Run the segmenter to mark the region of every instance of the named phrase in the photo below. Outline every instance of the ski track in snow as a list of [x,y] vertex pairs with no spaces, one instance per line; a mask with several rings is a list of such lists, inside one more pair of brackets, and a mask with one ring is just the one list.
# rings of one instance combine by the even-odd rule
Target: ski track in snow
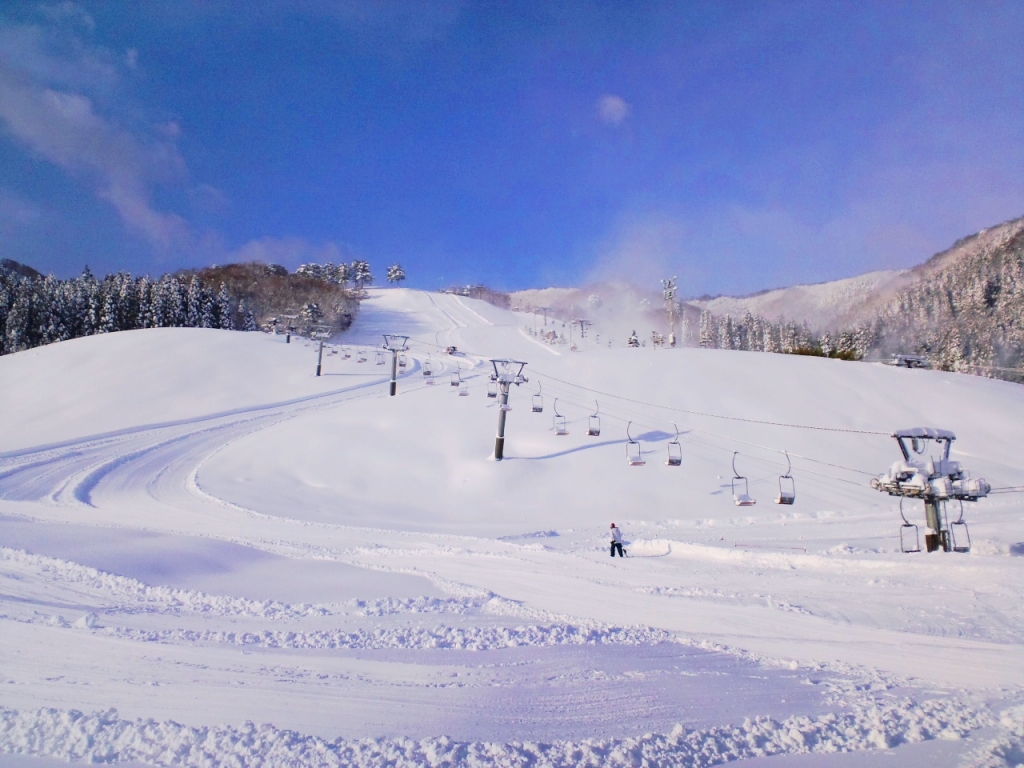
[[[476,579],[488,562],[510,573],[553,567],[554,579],[581,569],[578,582],[593,594],[603,583],[587,569],[599,562],[589,531],[556,530],[493,538],[281,517],[221,493],[199,475],[211,460],[303,416],[359,408],[382,394],[366,381],[334,391],[129,429],[0,454],[0,502],[41,521],[87,521],[112,528],[207,537],[298,560],[335,562],[374,571],[425,577],[449,596],[361,598],[321,603],[249,598],[153,584],[63,559],[0,545],[0,620],[61,633],[61,637],[160,646],[305,652],[384,651],[490,652],[511,649],[589,646],[647,647],[670,642],[711,651],[766,669],[811,669],[832,675],[826,685],[835,713],[751,718],[738,725],[673,730],[621,738],[505,742],[423,738],[330,739],[264,724],[185,726],[171,720],[121,719],[115,709],[84,714],[74,709],[6,707],[0,697],[0,752],[96,762],[139,761],[169,765],[622,766],[649,765],[707,766],[768,755],[886,749],[930,739],[962,739],[985,728],[985,742],[969,754],[967,764],[992,768],[1024,764],[1024,705],[993,709],[980,691],[930,698],[913,679],[842,661],[796,660],[642,624],[615,624],[493,593]],[[700,543],[698,532],[723,529],[722,519],[693,522],[694,541],[679,540],[679,531],[652,528],[631,554],[645,556],[650,569],[637,574],[614,571],[626,593],[675,606],[762,607],[797,621],[814,619],[872,626],[875,621],[856,600],[848,606],[830,590],[867,582],[878,596],[906,592],[921,600],[938,581],[946,598],[927,615],[907,616],[901,632],[960,636],[1019,645],[1024,641],[1024,614],[1013,603],[1013,572],[1004,568],[1014,545],[979,538],[978,551],[1000,559],[957,562],[957,579],[981,581],[981,590],[949,580],[946,562],[912,560],[912,575],[887,545],[872,548],[841,542],[807,552],[768,552]],[[458,297],[429,296],[419,311],[437,320],[433,343],[469,345],[479,328],[501,328]],[[417,364],[431,354],[440,377],[455,368],[436,351],[416,350],[400,384],[403,395],[422,396]],[[850,526],[870,517],[828,513],[811,516],[834,526]],[[757,588],[737,589],[724,576],[736,572],[757,574]],[[515,326],[511,336],[564,358]],[[1022,696],[1012,685],[990,696],[1002,702]],[[457,365],[486,365],[486,357],[471,353]],[[687,570],[714,572],[712,579],[682,579]],[[813,580],[821,589],[799,591],[796,579]],[[896,700],[890,692],[905,689],[914,696]],[[431,615],[444,623],[417,624]],[[753,517],[730,523],[750,527]]]

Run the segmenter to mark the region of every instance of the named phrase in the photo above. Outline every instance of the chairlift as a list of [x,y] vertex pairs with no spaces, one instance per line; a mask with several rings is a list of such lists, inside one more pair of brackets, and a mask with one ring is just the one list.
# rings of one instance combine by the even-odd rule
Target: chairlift
[[488,382],[487,391],[487,398],[497,398],[498,392],[498,385],[496,377],[491,377]]
[[363,363],[367,362],[367,353],[363,350],[361,348],[358,354],[357,363]]
[[595,413],[589,416],[588,423],[588,428],[587,432],[588,436],[599,436],[601,432],[601,425],[599,415],[599,404],[595,399]]
[[398,365],[401,369],[407,367],[407,358],[405,353],[401,352],[398,357]]
[[[950,547],[952,551],[964,553],[969,552],[971,548],[971,542],[966,522],[963,519],[963,501],[958,499],[960,506],[960,514],[958,519],[948,525],[948,534],[950,538]],[[959,541],[957,534],[958,530],[960,533]]]
[[375,349],[375,365],[381,365],[385,364],[385,357],[383,349]]
[[[901,496],[899,508],[901,518],[904,522],[900,527],[900,544],[902,553],[916,553],[921,551],[920,544],[919,530],[917,525],[911,523],[906,519],[903,507],[903,502],[905,497]],[[911,534],[913,536],[912,543],[912,547],[910,538]]]
[[458,388],[458,394],[460,397],[469,395],[468,385],[466,381],[461,381]]
[[532,396],[532,404],[531,411],[534,413],[542,413],[544,409],[542,393],[542,388],[540,383],[538,380],[538,392]]
[[733,453],[732,466],[734,475],[731,482],[734,503],[738,506],[752,506],[756,504],[756,500],[749,496],[749,486],[747,478],[739,474],[736,469],[735,462],[738,451]]
[[457,371],[452,373],[450,383],[451,387],[459,387],[462,382],[461,377],[461,368],[458,368]]
[[646,463],[642,456],[640,443],[634,440],[631,436],[630,432],[631,422],[627,423],[627,461],[630,466],[642,466]]
[[679,442],[679,433],[677,425],[673,423],[675,430],[675,439],[669,442],[667,446],[667,456],[665,464],[668,466],[681,466],[682,460],[681,446]]
[[566,418],[557,411],[557,397],[553,404],[554,417],[553,418],[553,429],[556,435],[569,435]]
[[795,482],[791,475],[791,461],[786,450],[784,451],[787,461],[788,467],[786,473],[779,477],[779,495],[774,499],[774,503],[782,505],[794,505],[796,496],[795,487]]
[[342,348],[342,355],[343,359],[349,359],[351,358],[351,354],[350,349],[346,346]]
[[429,355],[423,366],[423,376],[424,376],[426,385],[431,386],[435,385],[436,381],[433,375],[432,367]]

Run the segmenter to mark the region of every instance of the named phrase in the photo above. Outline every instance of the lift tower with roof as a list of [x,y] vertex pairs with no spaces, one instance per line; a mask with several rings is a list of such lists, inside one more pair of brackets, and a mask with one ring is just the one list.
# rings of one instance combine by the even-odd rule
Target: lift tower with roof
[[[925,538],[926,551],[932,552],[936,550],[966,552],[970,550],[970,539],[966,524],[963,520],[963,501],[974,501],[987,496],[992,487],[982,478],[974,479],[957,462],[950,459],[951,444],[957,438],[952,431],[925,427],[897,430],[893,433],[903,457],[893,464],[887,473],[871,479],[872,488],[900,498],[903,521],[901,528],[901,550],[905,552],[920,551],[916,525],[909,522],[903,514],[902,505],[904,498],[920,499],[924,502],[926,531]],[[946,513],[948,501],[957,501],[960,505],[960,517],[951,523]],[[911,535],[915,538],[910,541],[906,539]]]

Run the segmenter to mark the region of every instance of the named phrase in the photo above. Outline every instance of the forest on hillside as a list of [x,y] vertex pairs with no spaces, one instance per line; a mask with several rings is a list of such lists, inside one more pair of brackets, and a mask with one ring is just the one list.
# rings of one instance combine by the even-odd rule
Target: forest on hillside
[[917,280],[873,311],[869,318],[857,325],[815,335],[804,326],[780,319],[772,321],[746,312],[740,319],[701,312],[697,324],[684,311],[682,333],[684,342],[715,348],[810,354],[856,359],[881,360],[900,353],[925,356],[935,368],[1024,382],[1024,229],[1006,239],[921,274]]
[[66,280],[40,274],[30,267],[6,259],[0,266],[0,354],[8,354],[43,345],[94,334],[158,327],[196,327],[252,331],[274,325],[307,334],[317,327],[331,332],[348,328],[358,309],[361,286],[373,279],[367,267],[356,290],[321,274],[289,273],[283,266],[258,264],[237,264],[165,275],[157,279],[120,272],[98,278],[86,267],[80,276]]

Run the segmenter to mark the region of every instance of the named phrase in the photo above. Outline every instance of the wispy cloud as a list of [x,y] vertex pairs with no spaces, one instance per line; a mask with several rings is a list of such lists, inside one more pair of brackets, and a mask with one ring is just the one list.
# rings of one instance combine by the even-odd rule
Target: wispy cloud
[[26,24],[5,27],[0,33],[0,119],[10,136],[33,153],[62,168],[75,179],[90,184],[97,195],[111,205],[128,228],[165,252],[186,249],[194,238],[187,223],[179,214],[158,209],[152,202],[154,188],[159,184],[188,187],[187,166],[174,143],[176,135],[160,129],[129,129],[99,110],[95,97],[115,86],[120,75],[114,55],[81,39],[82,30],[89,34],[95,23],[79,6],[69,2],[41,8],[52,25]]
[[625,216],[620,220],[610,236],[597,249],[596,262],[588,279],[600,281],[624,280],[636,285],[657,286],[660,279],[669,275],[670,265],[679,265],[687,231],[679,219],[661,212],[650,212],[645,214]]
[[607,94],[602,96],[597,100],[596,107],[597,113],[600,119],[606,124],[616,126],[620,125],[629,115],[631,111],[630,105],[620,96],[612,94]]

